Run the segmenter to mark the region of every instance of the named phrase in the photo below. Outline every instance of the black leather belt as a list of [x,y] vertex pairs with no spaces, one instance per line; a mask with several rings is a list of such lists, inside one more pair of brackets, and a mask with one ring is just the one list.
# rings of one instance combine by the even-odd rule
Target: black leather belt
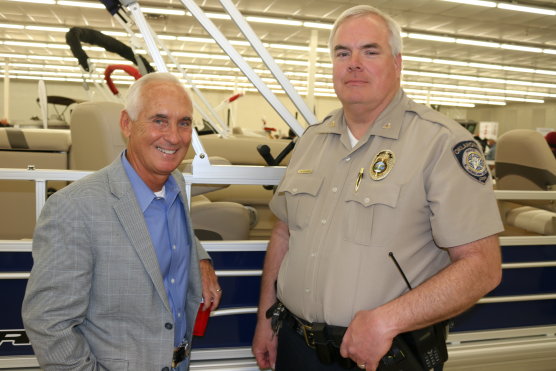
[[190,356],[191,350],[191,344],[186,340],[184,340],[180,345],[174,348],[174,350],[172,360],[172,368],[177,368],[182,361],[183,361]]
[[322,323],[310,323],[294,315],[286,309],[286,313],[284,319],[284,324],[293,328],[295,332],[304,338],[306,345],[315,350],[320,361],[324,364],[329,364],[337,362],[345,369],[355,368],[356,364],[351,359],[342,357],[339,350],[345,333],[347,329],[346,327],[335,326]]

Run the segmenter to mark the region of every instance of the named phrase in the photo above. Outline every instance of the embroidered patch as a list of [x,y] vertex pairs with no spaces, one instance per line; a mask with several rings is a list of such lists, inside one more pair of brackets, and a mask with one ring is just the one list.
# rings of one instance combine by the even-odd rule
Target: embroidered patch
[[453,147],[453,153],[461,167],[473,178],[483,184],[488,180],[489,174],[486,161],[476,142],[472,141],[463,141]]

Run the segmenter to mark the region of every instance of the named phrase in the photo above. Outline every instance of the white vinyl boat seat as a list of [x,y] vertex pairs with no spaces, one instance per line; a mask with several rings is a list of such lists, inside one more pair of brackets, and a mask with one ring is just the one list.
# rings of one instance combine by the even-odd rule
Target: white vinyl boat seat
[[[546,140],[542,134],[534,130],[518,129],[503,134],[498,140],[495,158],[496,188],[500,190],[520,190],[543,191],[556,189],[556,160]],[[544,235],[551,235],[556,234],[556,206],[554,201],[517,200],[512,202],[501,201],[501,214],[505,224],[517,227],[528,232]]]
[[[20,129],[12,128],[0,128],[0,168],[23,169],[33,168],[38,169],[68,169],[68,156],[71,146],[71,136],[69,130],[41,129],[24,128]],[[36,217],[35,186],[33,182],[12,180],[0,180],[0,205],[2,205],[2,213],[0,213],[0,239],[17,239],[32,238]],[[49,194],[65,186],[67,182],[57,181],[50,181],[46,184]]]

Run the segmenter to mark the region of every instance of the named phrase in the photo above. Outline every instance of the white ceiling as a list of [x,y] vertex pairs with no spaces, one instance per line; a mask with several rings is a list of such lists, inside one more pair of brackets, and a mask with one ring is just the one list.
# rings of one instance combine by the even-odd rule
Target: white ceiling
[[[416,39],[404,37],[404,80],[405,88],[423,90],[422,83],[456,85],[460,88],[427,88],[437,92],[456,91],[460,93],[552,100],[556,99],[556,54],[537,53]],[[404,32],[531,47],[556,51],[556,16],[541,15],[434,0],[372,0],[367,2],[391,14],[400,24]],[[0,25],[0,63],[9,61],[11,77],[23,76],[25,72],[38,71],[36,76],[49,76],[56,71],[79,74],[81,69],[67,70],[59,66],[78,67],[77,60],[51,61],[43,56],[72,56],[71,51],[65,48],[65,32],[5,28]],[[93,9],[55,4],[48,5],[6,0],[0,0],[0,23],[6,25],[65,27],[87,27],[102,31],[124,31],[119,23],[104,9]],[[240,0],[233,2],[244,16],[263,16],[326,23],[331,23],[344,10],[361,2],[346,0]],[[249,23],[262,42],[307,46],[311,36],[311,28],[258,23]],[[148,23],[158,35],[209,37],[205,31],[193,17],[185,15],[152,16],[147,14]],[[235,66],[229,59],[195,57],[177,57],[181,64],[194,66],[187,70],[196,81],[206,80],[215,83],[227,79],[202,66]],[[307,73],[308,52],[278,48],[268,48],[271,55],[278,59],[296,60],[300,65],[279,64],[284,71]],[[224,55],[216,43],[206,43],[164,40],[170,51],[205,53],[213,55]],[[228,40],[243,40],[241,34],[231,20],[212,20]],[[186,10],[181,1],[176,0],[138,1],[142,7],[159,7]],[[218,0],[195,1],[206,13],[225,13]],[[317,87],[330,88],[330,67],[317,67]],[[556,0],[518,1],[524,5],[532,5],[556,10]],[[119,56],[108,52],[88,50],[87,54],[92,58],[117,60]],[[318,30],[318,47],[327,47],[328,30]],[[237,50],[245,57],[257,57],[250,47],[238,45]],[[330,63],[327,53],[318,53],[318,62]],[[18,46],[14,42],[49,43],[47,46],[34,45]],[[296,87],[305,85],[306,76],[294,78]],[[500,65],[506,68],[488,66],[462,65],[471,63]],[[475,87],[496,89],[501,91],[481,92]],[[240,72],[221,72],[228,76],[241,76]],[[252,62],[254,68],[263,69],[262,63]],[[129,37],[116,37],[129,45]],[[95,66],[103,69],[106,64],[99,62]],[[477,77],[497,80],[477,81]],[[439,59],[450,61],[442,63],[432,62]],[[528,69],[517,73],[516,68]],[[87,1],[93,5],[101,2]],[[427,57],[430,61],[418,59]]]

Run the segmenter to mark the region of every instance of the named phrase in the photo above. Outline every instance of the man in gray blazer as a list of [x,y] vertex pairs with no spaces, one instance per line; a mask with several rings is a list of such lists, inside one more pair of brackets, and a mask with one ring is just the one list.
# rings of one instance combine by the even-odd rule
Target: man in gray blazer
[[194,236],[188,212],[183,177],[176,169],[183,159],[191,142],[193,103],[179,80],[167,73],[153,73],[139,79],[129,90],[125,107],[120,118],[121,131],[128,139],[127,149],[110,165],[64,188],[49,198],[38,221],[33,240],[33,254],[34,264],[28,284],[22,310],[24,325],[40,365],[44,370],[188,370],[192,331],[197,312],[204,299],[203,307],[212,310],[219,304],[221,292],[208,255]]

